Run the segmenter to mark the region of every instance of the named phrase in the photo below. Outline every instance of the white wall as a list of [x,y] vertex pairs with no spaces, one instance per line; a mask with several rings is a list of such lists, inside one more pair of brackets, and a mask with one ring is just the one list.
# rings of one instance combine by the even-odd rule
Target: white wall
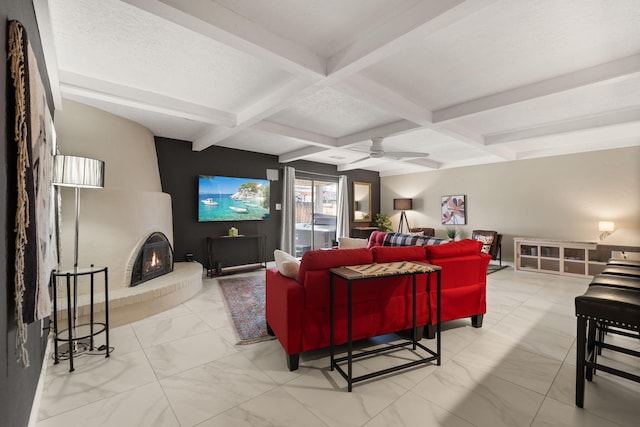
[[[168,194],[162,193],[154,139],[149,130],[133,122],[86,105],[65,99],[62,110],[56,111],[54,122],[57,136],[58,148],[61,154],[89,157],[105,161],[105,189],[81,189],[79,259],[80,266],[96,265],[109,267],[110,289],[130,286],[130,278],[127,269],[133,249],[153,231],[162,231],[173,244],[173,231],[171,199]],[[62,248],[62,268],[73,266],[74,223],[74,189],[61,188],[62,208],[61,238]]]
[[440,223],[440,196],[460,194],[466,195],[467,225],[456,226],[463,237],[469,237],[473,229],[496,230],[503,234],[503,260],[513,261],[513,237],[527,236],[584,241],[598,241],[598,220],[615,221],[616,230],[605,243],[640,246],[640,147],[627,148],[545,158],[526,160],[387,177],[381,178],[381,211],[390,215],[397,229],[400,213],[393,210],[392,199],[400,197],[412,197],[414,210],[407,213],[410,227],[434,227],[438,237],[446,237],[446,227]]
[[122,188],[139,191],[162,191],[153,135],[150,131],[141,125],[95,108],[64,99],[63,109],[55,112],[55,126],[60,154],[74,155],[95,158],[105,161],[105,188]]

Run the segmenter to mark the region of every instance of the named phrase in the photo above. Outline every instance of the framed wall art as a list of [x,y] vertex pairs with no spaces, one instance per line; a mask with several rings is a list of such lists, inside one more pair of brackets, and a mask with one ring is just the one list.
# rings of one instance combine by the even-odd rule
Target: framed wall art
[[442,196],[441,201],[441,217],[443,225],[462,225],[466,224],[466,206],[465,195],[452,195],[450,196]]

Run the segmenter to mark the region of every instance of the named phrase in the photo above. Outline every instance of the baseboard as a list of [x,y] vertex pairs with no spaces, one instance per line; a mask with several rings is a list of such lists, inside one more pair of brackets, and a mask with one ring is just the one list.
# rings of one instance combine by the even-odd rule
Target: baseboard
[[29,418],[28,427],[35,427],[38,420],[38,416],[43,390],[45,381],[48,367],[48,362],[51,355],[52,350],[53,346],[53,334],[51,333],[48,338],[44,356],[42,363],[42,367],[38,381],[31,409]]

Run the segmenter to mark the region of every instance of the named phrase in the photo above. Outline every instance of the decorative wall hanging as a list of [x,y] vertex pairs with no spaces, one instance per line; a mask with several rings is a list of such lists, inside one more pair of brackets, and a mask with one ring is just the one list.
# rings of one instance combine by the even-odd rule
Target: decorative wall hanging
[[52,121],[46,99],[46,91],[40,76],[35,56],[28,42],[25,28],[18,21],[11,21],[9,25],[8,68],[11,83],[8,93],[8,118],[13,112],[14,122],[10,129],[10,142],[15,144],[9,151],[15,153],[15,181],[16,192],[12,201],[15,205],[15,220],[14,224],[15,242],[14,283],[15,316],[18,328],[16,347],[19,362],[25,367],[29,367],[29,359],[25,345],[27,341],[27,324],[49,316],[51,311],[51,302],[48,288],[50,275],[57,263],[55,195],[52,183],[53,157],[55,150],[55,140]]
[[465,195],[455,195],[453,196],[442,196],[441,201],[441,216],[443,225],[461,225],[466,224],[466,216]]

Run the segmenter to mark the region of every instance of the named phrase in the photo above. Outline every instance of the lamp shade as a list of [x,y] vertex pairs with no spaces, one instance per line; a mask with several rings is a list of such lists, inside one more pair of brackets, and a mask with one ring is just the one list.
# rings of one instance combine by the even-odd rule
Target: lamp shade
[[410,198],[400,198],[396,199],[393,199],[394,206],[394,210],[411,210],[412,208],[412,199]]
[[599,224],[599,231],[604,232],[612,232],[614,231],[615,223],[610,221],[600,221]]
[[54,185],[63,186],[85,188],[100,188],[104,187],[104,161],[82,157],[63,155],[56,155],[54,158],[54,172],[53,181]]

